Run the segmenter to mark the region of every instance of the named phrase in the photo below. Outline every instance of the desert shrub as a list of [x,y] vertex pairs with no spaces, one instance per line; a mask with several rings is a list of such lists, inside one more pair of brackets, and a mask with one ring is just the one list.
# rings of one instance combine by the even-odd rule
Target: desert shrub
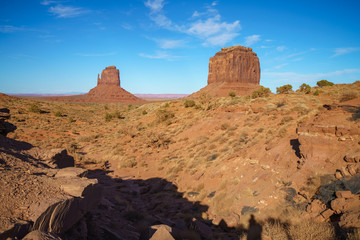
[[142,113],[142,115],[146,115],[148,112],[145,110],[143,110]]
[[253,99],[261,97],[267,97],[269,96],[271,92],[269,88],[266,88],[262,86],[256,90],[253,91],[251,96]]
[[310,85],[304,83],[299,87],[299,91],[305,93],[305,94],[309,94],[311,92],[311,88]]
[[316,89],[313,94],[315,96],[319,96],[319,91],[320,90]]
[[61,111],[56,111],[55,113],[54,111],[54,116],[58,117],[62,117],[62,115]]
[[229,123],[223,123],[221,126],[221,130],[225,130],[229,128],[230,127]]
[[340,102],[348,101],[354,99],[358,97],[358,93],[354,90],[349,90],[347,91],[346,91],[341,95]]
[[174,113],[173,113],[170,111],[165,109],[161,109],[156,112],[156,118],[158,122],[164,122],[171,119],[175,117]]
[[186,101],[185,99],[184,105],[186,108],[189,107],[194,107],[195,106],[195,102],[196,101],[192,100],[187,99]]
[[119,111],[116,111],[112,113],[113,117],[116,118],[120,119],[123,118],[123,117]]
[[69,117],[68,120],[69,124],[70,123],[76,122],[75,121],[73,118]]
[[321,80],[317,82],[317,86],[322,87],[328,86],[332,86],[335,84],[326,80]]
[[208,94],[204,93],[200,95],[199,100],[199,101],[201,105],[202,109],[207,110],[209,110],[213,107],[211,103],[212,99],[212,97]]
[[227,94],[231,97],[235,97],[236,95],[237,94],[233,91],[232,91]]
[[292,90],[292,85],[288,84],[286,85],[282,85],[284,86],[278,87],[276,89],[276,93],[279,94],[287,94],[291,92]]
[[108,113],[106,113],[105,116],[105,121],[108,122],[112,120],[114,116],[112,114]]
[[293,117],[289,116],[285,116],[281,119],[280,124],[280,125],[284,125],[284,124],[293,120]]
[[107,105],[105,105],[104,108],[106,110],[108,110],[109,109]]
[[33,104],[29,107],[29,111],[35,113],[41,113],[41,110],[39,106],[35,104]]

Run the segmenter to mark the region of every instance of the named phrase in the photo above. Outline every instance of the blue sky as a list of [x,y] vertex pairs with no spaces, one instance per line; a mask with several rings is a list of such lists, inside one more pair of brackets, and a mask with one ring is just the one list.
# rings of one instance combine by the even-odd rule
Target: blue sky
[[115,65],[120,71],[121,86],[133,93],[192,93],[207,85],[207,79],[209,58],[224,47],[239,45],[250,47],[259,55],[261,69],[261,84],[275,91],[276,87],[286,84],[292,84],[295,89],[304,82],[314,86],[318,80],[325,79],[338,83],[350,83],[360,79],[360,1],[315,1],[238,0],[230,1],[220,0],[216,1],[128,0],[0,0],[0,92],[9,93],[55,93],[86,92],[96,85],[97,76],[106,66]]

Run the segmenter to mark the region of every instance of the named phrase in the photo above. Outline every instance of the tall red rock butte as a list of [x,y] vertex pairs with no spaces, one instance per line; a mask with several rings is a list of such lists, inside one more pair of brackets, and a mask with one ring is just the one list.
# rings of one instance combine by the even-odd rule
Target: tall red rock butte
[[109,66],[104,69],[101,74],[101,79],[98,73],[97,86],[91,89],[87,94],[74,96],[58,97],[51,97],[46,99],[58,101],[79,102],[87,102],[110,103],[131,103],[142,102],[145,101],[135,96],[124,89],[120,85],[120,73],[118,69],[114,66]]
[[207,93],[215,97],[219,97],[228,96],[229,92],[233,91],[238,95],[243,95],[250,94],[251,92],[259,87],[260,77],[260,63],[256,53],[253,52],[251,48],[244,47],[239,45],[240,46],[227,47],[216,53],[215,56],[210,58],[209,64],[208,85],[192,95],[195,97],[203,93]]

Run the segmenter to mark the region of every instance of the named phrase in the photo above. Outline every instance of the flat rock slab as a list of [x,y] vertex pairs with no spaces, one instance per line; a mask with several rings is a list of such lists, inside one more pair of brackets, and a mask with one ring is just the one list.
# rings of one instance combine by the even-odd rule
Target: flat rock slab
[[60,169],[55,176],[55,178],[60,178],[64,177],[69,178],[82,177],[86,177],[88,170],[82,168],[72,167],[68,167],[66,168]]
[[77,178],[75,178],[73,179],[67,183],[61,185],[61,189],[68,194],[75,197],[83,197],[85,192],[91,188],[93,188],[96,183],[97,185],[98,181],[97,179]]

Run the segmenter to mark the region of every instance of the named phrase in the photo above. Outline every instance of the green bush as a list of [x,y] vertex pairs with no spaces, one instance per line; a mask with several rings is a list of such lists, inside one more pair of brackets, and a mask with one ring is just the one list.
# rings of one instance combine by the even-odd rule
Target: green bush
[[287,94],[291,92],[292,90],[292,85],[288,84],[286,85],[282,85],[284,86],[278,87],[276,89],[276,93],[279,94]]
[[29,111],[35,113],[41,113],[41,110],[39,106],[35,104],[33,104],[29,107]]
[[322,87],[328,86],[332,86],[335,84],[326,80],[322,80],[317,82],[317,86]]
[[307,84],[303,83],[299,88],[299,91],[305,93],[305,94],[309,94],[311,91],[311,87]]
[[196,101],[192,100],[187,99],[186,101],[185,99],[184,105],[186,108],[189,107],[194,107],[195,106],[195,102]]
[[148,112],[145,110],[143,110],[142,113],[142,115],[146,115]]
[[261,97],[267,97],[269,96],[271,92],[269,88],[266,88],[262,86],[256,90],[253,91],[251,96],[253,99]]
[[315,96],[319,96],[319,90],[317,88],[313,94]]
[[342,95],[340,99],[340,102],[348,101],[354,99],[358,97],[358,95],[357,91],[353,90],[348,90],[346,91],[342,94]]
[[69,124],[70,123],[76,122],[75,121],[73,118],[69,117],[68,120]]
[[233,91],[232,91],[228,93],[230,97],[235,97],[236,95],[237,94]]
[[62,117],[63,116],[61,112],[62,111],[56,111],[55,113],[54,111],[54,116],[58,117]]

